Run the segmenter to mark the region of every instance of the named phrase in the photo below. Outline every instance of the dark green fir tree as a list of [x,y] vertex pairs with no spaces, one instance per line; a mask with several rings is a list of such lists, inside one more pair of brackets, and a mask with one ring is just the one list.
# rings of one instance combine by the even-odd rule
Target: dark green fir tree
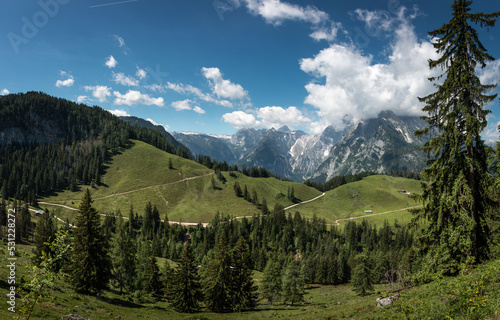
[[106,288],[111,275],[111,261],[108,252],[108,244],[102,231],[99,214],[92,206],[91,192],[87,188],[81,201],[74,231],[74,239],[70,256],[70,264],[69,268],[70,280],[75,290],[80,293],[89,294],[94,294]]
[[137,251],[137,259],[135,273],[135,286],[136,290],[144,291],[144,284],[146,280],[147,272],[147,268],[150,258],[153,254],[152,249],[151,242],[139,237],[136,241]]
[[355,263],[356,265],[352,273],[352,283],[353,289],[357,294],[362,296],[367,294],[369,292],[373,291],[373,281],[371,272],[371,268],[368,257],[366,253],[360,253],[355,258]]
[[199,304],[203,298],[197,266],[190,243],[188,241],[184,246],[179,265],[176,268],[173,277],[173,283],[171,291],[172,303],[173,307],[180,312],[185,312],[190,313],[197,312],[200,308]]
[[258,296],[257,292],[257,288],[254,283],[252,275],[251,261],[249,248],[247,243],[243,237],[240,237],[232,252],[231,276],[233,277],[232,286],[233,310],[239,312],[252,309],[255,307]]
[[165,260],[164,268],[162,270],[161,275],[162,273],[162,277],[161,279],[164,291],[164,297],[168,300],[169,300],[173,299],[172,292],[172,288],[174,284],[174,270],[172,266],[170,265],[169,261]]
[[38,265],[41,262],[42,252],[45,252],[50,258],[52,251],[50,244],[54,239],[56,231],[54,224],[53,225],[52,217],[48,209],[45,209],[37,224],[35,231],[35,248],[33,249],[34,257],[34,263]]
[[302,302],[304,299],[304,289],[305,283],[301,273],[301,266],[299,262],[294,259],[293,258],[286,268],[283,277],[283,298],[285,302],[289,302],[292,306],[296,303]]
[[263,198],[261,206],[261,214],[264,216],[268,214],[269,214],[269,209],[268,207],[266,198]]
[[429,166],[423,171],[423,177],[428,181],[422,184],[423,192],[419,198],[423,200],[423,209],[416,212],[414,222],[423,221],[428,227],[419,239],[422,254],[426,256],[425,265],[430,271],[446,274],[457,273],[461,263],[478,262],[487,258],[489,231],[485,221],[485,215],[492,203],[486,190],[491,183],[491,177],[487,169],[487,155],[485,143],[480,134],[487,127],[487,116],[490,111],[484,108],[497,96],[487,94],[495,85],[483,85],[477,74],[478,67],[485,67],[486,63],[494,60],[480,42],[478,35],[472,24],[489,27],[493,27],[500,12],[488,14],[482,13],[470,13],[471,0],[454,0],[452,7],[452,19],[441,27],[428,33],[435,39],[433,44],[440,58],[429,61],[429,68],[434,69],[439,68],[444,71],[440,76],[429,79],[435,83],[437,91],[419,100],[427,105],[422,109],[428,114],[422,118],[428,122],[428,127],[416,134],[430,134],[430,141],[421,148],[429,154]]
[[114,279],[121,293],[124,289],[130,292],[134,291],[135,286],[134,280],[136,276],[136,265],[137,261],[136,256],[136,246],[131,234],[129,234],[127,229],[125,229],[123,222],[119,221],[119,225],[117,228],[115,233],[112,238],[112,261],[113,267],[112,271]]
[[214,250],[214,259],[209,262],[206,276],[203,280],[203,285],[206,307],[214,312],[228,312],[232,311],[233,301],[233,294],[232,290],[234,287],[233,282],[231,263],[231,257],[229,253],[229,249],[226,236],[223,233],[218,240]]
[[154,297],[159,298],[161,295],[163,288],[163,284],[161,280],[161,275],[157,261],[156,257],[152,254],[145,269],[144,284],[143,291],[154,296]]
[[264,269],[264,275],[262,283],[262,297],[268,300],[271,305],[282,297],[282,268],[280,262],[272,258],[268,260],[268,261]]

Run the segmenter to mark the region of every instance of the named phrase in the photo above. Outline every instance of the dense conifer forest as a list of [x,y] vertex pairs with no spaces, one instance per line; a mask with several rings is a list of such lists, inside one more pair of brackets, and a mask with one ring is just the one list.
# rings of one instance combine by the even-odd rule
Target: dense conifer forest
[[[100,184],[101,175],[105,173],[105,164],[111,157],[130,145],[130,138],[143,141],[167,152],[191,159],[190,151],[180,146],[176,148],[157,131],[130,125],[97,106],[92,107],[49,96],[39,92],[29,92],[25,94],[13,94],[0,97],[0,117],[3,129],[22,128],[15,132],[11,142],[6,136],[0,142],[0,196],[4,199],[15,198],[35,205],[37,197],[59,190],[66,189],[75,190],[79,184]],[[28,138],[33,134],[42,135],[42,143],[36,143]]]

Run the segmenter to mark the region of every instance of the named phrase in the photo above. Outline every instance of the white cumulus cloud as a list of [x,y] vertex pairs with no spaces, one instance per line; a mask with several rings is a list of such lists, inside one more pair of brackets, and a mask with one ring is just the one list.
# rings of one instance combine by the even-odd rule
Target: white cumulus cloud
[[113,94],[116,97],[114,101],[115,105],[126,105],[130,106],[135,104],[150,105],[155,105],[159,107],[164,107],[164,100],[162,97],[154,98],[148,95],[149,94],[144,94],[139,91],[133,90],[129,90],[124,95],[117,91],[114,91]]
[[111,88],[106,86],[102,86],[98,85],[99,86],[86,86],[83,88],[87,91],[92,91],[92,96],[98,99],[99,102],[106,102],[108,96],[111,96]]
[[77,102],[79,103],[83,103],[87,100],[87,96],[85,95],[81,95],[77,97]]
[[343,24],[339,23],[332,22],[330,26],[328,27],[321,27],[317,28],[314,32],[310,34],[310,37],[317,41],[325,40],[329,42],[331,42],[337,38],[338,31],[342,29],[342,25]]
[[273,128],[277,129],[283,126],[311,126],[312,121],[308,118],[296,107],[292,106],[287,108],[283,108],[278,106],[269,106],[246,112],[242,111],[236,111],[229,113],[223,114],[223,120],[232,126],[239,129],[242,128],[258,126],[268,128],[268,129]]
[[169,129],[171,128],[167,125],[160,124],[156,122],[152,119],[150,118],[145,119],[154,125],[157,126],[161,126],[167,131],[171,130]]
[[119,84],[126,86],[138,86],[140,81],[130,76],[126,76],[125,74],[121,73],[113,73],[113,81]]
[[242,100],[248,98],[248,93],[241,85],[232,83],[230,80],[223,79],[220,69],[215,67],[211,68],[206,68],[202,68],[202,72],[205,77],[209,81],[213,91],[218,97],[224,98],[232,100]]
[[63,77],[67,77],[67,79],[63,80],[57,80],[55,86],[56,84],[56,87],[72,87],[75,81],[72,75],[69,74],[65,71],[60,71],[60,75]]
[[116,110],[106,110],[109,112],[114,115],[118,117],[127,117],[131,115],[129,114],[124,110],[114,109]]
[[149,118],[145,119],[151,123],[156,126],[161,124],[156,123],[153,119]]
[[285,109],[281,107],[277,106],[269,106],[262,108],[258,109],[257,116],[260,120],[261,125],[268,128],[273,128],[273,127],[277,129],[285,125],[290,126],[304,125],[305,124],[311,123],[311,120],[304,116],[300,110],[293,106],[289,107]]
[[0,91],[0,95],[4,96],[2,95],[8,95],[10,93],[9,90],[8,90],[5,88]]
[[205,114],[206,112],[205,110],[198,106],[194,106],[193,109],[193,111],[199,114]]
[[180,101],[175,101],[171,103],[171,106],[177,111],[187,110],[191,110],[192,109],[190,105],[191,101],[188,99]]
[[65,80],[57,80],[55,85],[58,87],[69,87],[73,85],[75,81],[74,80],[73,78],[69,78]]
[[233,105],[230,101],[222,99],[217,99],[209,94],[203,93],[200,89],[190,85],[167,82],[165,88],[169,89],[181,94],[191,94],[204,101],[216,104],[222,106],[227,107],[232,109]]
[[[437,59],[436,51],[429,41],[419,41],[408,21],[404,20],[399,23],[393,35],[395,40],[391,45],[391,51],[386,63],[374,63],[372,56],[365,55],[353,46],[334,44],[318,53],[314,58],[301,59],[300,66],[303,71],[316,77],[304,87],[309,92],[304,102],[315,107],[319,116],[339,130],[344,128],[347,122],[376,117],[381,111],[389,109],[400,115],[421,115],[423,105],[416,99],[434,91],[432,84],[428,81],[428,77],[435,75],[436,71],[430,72],[427,59]],[[322,78],[325,83],[319,83]]]
[[107,58],[107,59],[105,63],[105,64],[108,68],[112,68],[116,67],[116,66],[118,63],[116,59],[111,55]]
[[259,124],[254,115],[241,111],[235,111],[233,112],[224,114],[223,116],[223,120],[228,123],[235,128],[239,129],[244,128],[253,127]]
[[478,72],[480,80],[483,85],[490,84],[494,84],[499,82],[500,80],[500,60],[496,60],[487,64],[485,68],[479,68],[478,66]]
[[258,15],[265,19],[266,22],[276,25],[280,25],[283,21],[288,20],[305,21],[313,24],[317,24],[325,21],[329,19],[329,17],[327,13],[313,6],[307,5],[306,7],[284,2],[280,0],[242,0],[245,2],[248,9],[253,15]]
[[142,69],[137,66],[137,70],[136,75],[140,80],[144,79],[147,75],[147,72],[143,69]]

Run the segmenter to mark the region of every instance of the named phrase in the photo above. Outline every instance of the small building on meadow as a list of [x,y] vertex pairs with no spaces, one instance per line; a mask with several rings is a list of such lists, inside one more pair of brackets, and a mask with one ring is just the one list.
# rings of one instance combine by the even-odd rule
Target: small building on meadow
[[44,211],[43,210],[39,210],[37,211],[32,215],[35,217],[39,217],[44,214]]
[[364,214],[371,214],[374,212],[371,210],[364,210]]

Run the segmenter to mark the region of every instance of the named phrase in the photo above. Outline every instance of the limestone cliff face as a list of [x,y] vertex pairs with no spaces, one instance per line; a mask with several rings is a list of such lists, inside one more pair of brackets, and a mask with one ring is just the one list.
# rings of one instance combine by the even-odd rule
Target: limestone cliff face
[[26,113],[15,113],[2,117],[0,121],[0,145],[13,144],[32,144],[47,143],[61,138],[65,136],[67,129],[61,121],[60,116],[56,114],[46,114],[46,112],[34,110],[31,110]]
[[348,130],[340,142],[332,147],[329,158],[323,162],[312,176],[312,180],[325,181],[335,176],[359,173],[369,171],[380,173],[394,171],[405,171],[420,172],[425,166],[426,159],[424,152],[420,151],[420,147],[425,143],[425,138],[415,136],[414,131],[425,128],[425,122],[417,117],[399,117],[389,110],[379,114],[378,118],[361,121],[357,123]]

